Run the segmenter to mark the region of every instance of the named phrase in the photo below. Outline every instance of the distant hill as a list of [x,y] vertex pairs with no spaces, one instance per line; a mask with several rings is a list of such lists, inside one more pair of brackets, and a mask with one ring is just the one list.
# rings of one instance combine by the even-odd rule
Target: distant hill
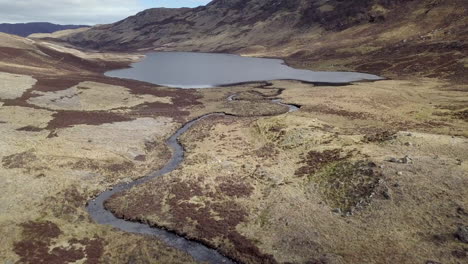
[[[468,43],[468,0],[460,0],[325,0],[214,0],[205,6],[187,9],[149,9],[113,24],[94,26],[85,31],[68,34],[60,39],[79,47],[96,50],[129,52],[145,50],[165,50],[238,53],[244,55],[285,58],[288,64],[297,67],[318,70],[339,70],[368,72],[383,76],[419,75],[426,77],[460,78],[467,75],[461,73],[466,71],[466,54]],[[467,79],[459,79],[460,83]]]
[[69,29],[73,29],[85,27],[89,27],[82,25],[61,25],[44,22],[35,22],[31,23],[26,23],[10,24],[6,23],[0,24],[0,32],[26,37],[32,34],[37,33],[51,33],[57,31]]

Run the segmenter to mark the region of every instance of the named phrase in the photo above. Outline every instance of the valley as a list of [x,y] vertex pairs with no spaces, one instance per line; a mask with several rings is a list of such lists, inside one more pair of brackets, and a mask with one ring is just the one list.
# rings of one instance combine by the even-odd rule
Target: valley
[[[465,263],[468,258],[468,248],[460,228],[468,225],[468,93],[466,55],[467,5],[462,1],[363,1],[351,8],[346,1],[275,1],[271,0],[225,1],[215,0],[206,6],[193,9],[151,9],[114,24],[22,38],[0,33],[0,232],[0,260],[4,263],[188,263],[219,262],[188,250],[176,236],[168,240],[123,231],[100,223],[89,211],[99,194],[110,190],[112,197],[99,200],[118,219],[163,229],[207,247],[238,263],[346,264],[351,263]],[[178,89],[136,80],[107,77],[105,72],[124,68],[143,59],[146,53],[157,51],[223,52],[246,56],[284,59],[287,65],[299,69],[362,72],[382,76],[384,80],[335,84],[302,82],[295,80],[269,80],[198,89]],[[174,150],[174,143],[184,149],[181,163],[144,182],[137,181],[163,168],[182,153]],[[129,188],[119,189],[120,184],[142,183]]]

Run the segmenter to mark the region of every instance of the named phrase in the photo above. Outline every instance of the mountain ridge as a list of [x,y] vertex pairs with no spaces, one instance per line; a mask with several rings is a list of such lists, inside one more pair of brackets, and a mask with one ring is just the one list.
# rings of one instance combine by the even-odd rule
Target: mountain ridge
[[47,22],[32,22],[28,23],[4,23],[0,24],[0,32],[26,37],[32,34],[39,33],[51,33],[62,30],[82,28],[85,27],[90,27],[85,25],[63,25],[55,24]]
[[[416,1],[386,0],[347,1],[263,0],[233,1],[215,0],[207,5],[195,8],[173,9],[150,9],[113,24],[97,26],[85,31],[68,35],[59,39],[78,47],[103,51],[131,52],[142,51],[178,51],[223,52],[254,56],[283,58],[293,66],[317,70],[358,70],[391,77],[415,74],[426,77],[434,76],[453,79],[461,78],[459,72],[464,70],[463,53],[459,51],[467,48],[468,2],[460,0],[449,0],[445,1],[425,0]],[[416,53],[428,55],[428,59],[418,61],[418,67],[396,66],[411,60]],[[433,66],[442,64],[447,65],[446,69],[434,73]],[[391,58],[381,56],[388,50],[393,50]],[[447,54],[441,62],[439,53]],[[394,62],[390,66],[389,59]]]

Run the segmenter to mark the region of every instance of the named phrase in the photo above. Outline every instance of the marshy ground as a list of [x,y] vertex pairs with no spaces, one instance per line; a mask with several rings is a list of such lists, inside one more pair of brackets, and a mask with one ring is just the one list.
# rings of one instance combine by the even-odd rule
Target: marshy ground
[[[281,81],[197,90],[172,89],[135,81],[108,78],[99,74],[107,69],[121,67],[140,57],[133,55],[111,54],[88,54],[67,48],[2,35],[0,70],[0,184],[0,206],[1,260],[7,263],[191,263],[190,257],[151,238],[124,233],[93,223],[85,210],[86,203],[95,195],[120,182],[137,179],[162,166],[171,157],[164,140],[184,123],[209,112],[223,112],[237,116],[215,116],[198,123],[180,139],[186,149],[186,161],[175,171],[113,198],[106,205],[122,218],[147,222],[202,241],[245,263],[431,263],[464,263],[467,258],[468,246],[454,235],[458,228],[468,223],[468,160],[467,85],[455,80],[417,77],[338,86],[320,86],[292,81]],[[287,107],[272,103],[273,97],[302,107],[298,112],[288,113]],[[235,100],[226,100],[231,94],[237,94]]]
[[[459,98],[449,104],[465,100],[462,92],[446,92],[442,83],[426,79],[411,81],[383,81],[338,87],[317,86],[287,81],[272,82],[265,91],[270,94],[274,89],[285,89],[280,96],[286,102],[301,105],[301,111],[270,117],[214,117],[202,121],[183,136],[182,141],[187,151],[186,161],[180,169],[112,199],[107,205],[116,214],[127,219],[142,221],[165,227],[219,248],[227,254],[246,263],[422,263],[435,259],[443,263],[461,263],[467,247],[454,237],[457,227],[467,221],[467,157],[466,122],[443,108],[448,98]],[[263,90],[258,86],[254,90],[241,93],[236,99],[254,104]],[[203,90],[199,92],[211,96],[217,90]]]

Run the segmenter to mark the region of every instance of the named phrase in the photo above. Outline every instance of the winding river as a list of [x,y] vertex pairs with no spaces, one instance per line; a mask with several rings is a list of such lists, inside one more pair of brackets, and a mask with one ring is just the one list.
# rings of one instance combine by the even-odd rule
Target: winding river
[[[129,183],[120,184],[104,192],[88,203],[87,209],[93,220],[99,224],[108,225],[119,229],[126,232],[155,236],[168,245],[186,252],[190,255],[197,261],[214,264],[221,263],[237,263],[217,251],[208,247],[197,241],[193,241],[161,228],[153,227],[147,224],[129,221],[118,218],[105,208],[104,203],[113,195],[124,191],[136,186],[147,182],[155,178],[171,172],[176,169],[184,160],[185,151],[178,138],[198,122],[211,116],[220,115],[227,115],[224,113],[211,113],[202,116],[187,123],[177,130],[165,143],[172,149],[172,156],[162,169],[156,171],[145,177]],[[299,110],[299,106],[285,104],[276,98],[271,101],[289,108],[289,112],[293,112]],[[236,93],[228,97],[229,101],[235,100]]]
[[[136,79],[162,85],[183,88],[203,88],[234,83],[283,79],[293,79],[310,82],[345,83],[361,80],[377,80],[382,78],[374,75],[355,73],[328,73],[297,70],[286,66],[282,60],[250,58],[246,58],[234,55],[222,54],[190,53],[173,52],[175,53],[154,53],[149,55],[148,59],[133,65],[130,69],[119,70],[106,73],[107,76]],[[177,130],[166,142],[172,151],[172,157],[163,168],[133,182],[119,184],[102,193],[92,200],[88,202],[87,209],[94,221],[99,224],[111,226],[127,232],[154,236],[168,245],[188,253],[197,261],[214,264],[223,263],[237,263],[223,254],[197,241],[191,240],[161,228],[153,227],[147,224],[129,221],[118,218],[105,208],[104,203],[112,196],[175,170],[184,160],[185,151],[178,138],[198,122],[211,116],[227,115],[223,113],[209,113],[187,123]],[[289,112],[299,111],[300,106],[285,104],[278,99],[270,99],[276,104],[289,107]],[[236,99],[237,94],[232,94],[226,99],[232,101]],[[145,64],[150,60],[151,64]]]

